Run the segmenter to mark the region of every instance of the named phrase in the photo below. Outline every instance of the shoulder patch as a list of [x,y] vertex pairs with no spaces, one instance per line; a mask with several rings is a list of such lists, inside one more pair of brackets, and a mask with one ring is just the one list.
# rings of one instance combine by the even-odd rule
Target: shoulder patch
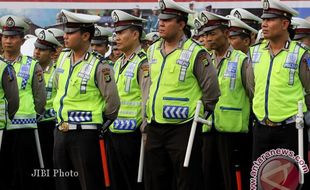
[[110,68],[103,68],[102,70],[104,77],[105,82],[107,82],[107,83],[111,81],[110,70]]
[[38,68],[38,69],[35,73],[37,77],[39,82],[42,82],[44,77],[43,76],[43,70],[40,68]]
[[149,64],[145,64],[141,65],[141,68],[143,72],[143,77],[145,78],[149,77]]
[[205,65],[203,66],[207,66],[205,67],[209,66],[210,62],[211,62],[211,58],[209,53],[205,51],[201,53],[200,52],[198,59],[198,63],[201,63]]

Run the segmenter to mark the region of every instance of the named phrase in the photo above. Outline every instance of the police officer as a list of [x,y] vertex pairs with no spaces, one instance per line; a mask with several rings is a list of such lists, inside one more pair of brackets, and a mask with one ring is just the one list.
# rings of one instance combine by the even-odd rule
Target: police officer
[[57,40],[61,45],[62,46],[58,46],[57,49],[57,50],[53,57],[53,60],[56,62],[61,52],[64,47],[64,31],[60,29],[56,28],[48,28],[47,30],[53,34]]
[[4,190],[4,181],[3,181],[5,174],[3,169],[6,165],[6,163],[4,163],[2,158],[4,157],[1,150],[2,141],[3,133],[8,123],[8,119],[10,119],[11,121],[18,109],[19,105],[18,87],[15,72],[13,66],[7,64],[1,57],[0,62],[0,71],[1,77],[0,75],[1,80],[0,93],[1,98],[0,100],[1,104],[0,115],[0,159],[0,179],[0,188]]
[[147,106],[147,115],[148,125],[146,129],[147,135],[145,154],[145,181],[147,190],[171,189],[174,187],[180,190],[190,189],[194,190],[198,189],[202,189],[201,143],[201,125],[198,125],[196,132],[188,168],[184,168],[183,165],[188,139],[196,106],[198,100],[202,100],[204,109],[202,111],[212,112],[220,94],[215,69],[211,62],[209,55],[201,46],[194,41],[188,38],[184,33],[188,33],[186,25],[189,14],[195,13],[171,0],[162,0],[159,2],[161,10],[159,17],[159,33],[161,38],[157,42],[150,46],[147,53],[150,66],[150,91]]
[[[309,56],[309,52],[298,43],[290,40],[288,30],[292,16],[297,16],[298,12],[279,1],[273,0],[266,0],[263,2],[262,29],[264,38],[268,40],[267,43],[257,44],[251,48],[251,59],[253,63],[253,69],[248,69],[250,71],[248,80],[251,80],[252,88],[254,89],[253,106],[253,111],[256,117],[257,121],[253,130],[253,161],[265,152],[271,149],[282,148],[291,150],[298,154],[298,133],[295,127],[295,116],[298,111],[297,104],[301,99],[304,103],[303,110],[305,112],[310,110],[310,79]],[[304,145],[306,150],[307,144]]]
[[212,54],[212,49],[211,51],[210,45],[211,44],[207,43],[207,40],[204,29],[205,29],[204,24],[198,17],[196,18],[195,18],[193,23],[194,25],[194,32],[193,36],[195,37],[192,37],[193,39],[196,38],[199,43],[204,47],[205,47],[208,53],[211,54]]
[[62,9],[61,13],[65,21],[65,47],[71,49],[64,49],[57,62],[55,81],[57,92],[53,102],[53,106],[56,112],[58,124],[54,134],[54,152],[53,157],[55,170],[60,170],[66,172],[76,172],[76,175],[67,177],[56,176],[56,189],[65,190],[78,188],[83,190],[90,189],[95,190],[104,189],[103,174],[99,148],[99,139],[97,129],[102,127],[102,123],[105,126],[116,118],[120,103],[112,70],[108,64],[101,63],[96,52],[91,51],[90,42],[95,32],[94,23],[98,21],[101,17],[70,12]]
[[4,50],[2,57],[12,65],[17,73],[17,81],[18,85],[20,102],[22,103],[14,117],[8,125],[4,135],[2,151],[3,155],[3,163],[6,163],[5,171],[6,175],[4,180],[5,184],[5,189],[36,189],[37,184],[35,182],[36,178],[32,178],[30,174],[34,172],[33,168],[39,168],[39,164],[37,155],[34,132],[37,127],[36,114],[42,115],[44,112],[44,108],[46,100],[45,87],[42,68],[37,62],[36,60],[29,56],[25,56],[20,53],[20,48],[24,41],[24,35],[29,26],[23,19],[12,15],[2,16],[0,20],[3,32],[2,43]]
[[115,39],[118,49],[124,53],[115,63],[114,68],[116,82],[120,98],[121,104],[117,119],[114,122],[109,128],[110,150],[109,158],[111,165],[111,172],[112,188],[116,190],[124,190],[122,189],[134,190],[143,189],[143,185],[137,183],[141,134],[140,129],[142,122],[142,99],[145,99],[147,95],[146,85],[149,78],[149,68],[145,51],[141,47],[140,41],[143,28],[143,24],[146,20],[134,16],[119,10],[114,10],[111,14],[114,23],[116,35]]
[[[199,14],[199,19],[204,22],[203,30],[213,52],[211,59],[217,70],[220,87],[221,95],[216,105],[214,112],[212,116],[213,122],[211,130],[204,130],[203,145],[203,162],[205,189],[224,189],[228,190],[237,189],[236,178],[236,170],[242,171],[245,177],[245,167],[248,166],[244,164],[239,168],[235,168],[235,165],[242,163],[247,160],[241,160],[238,158],[243,158],[246,152],[243,148],[242,144],[246,139],[246,134],[248,131],[248,126],[250,110],[250,105],[245,86],[246,86],[246,70],[248,62],[246,55],[242,52],[233,48],[229,43],[228,39],[230,32],[228,26],[233,24],[234,20],[206,11],[204,11]],[[215,166],[220,167],[219,176],[214,175],[216,170],[211,168]],[[220,179],[223,179],[223,183],[224,187],[218,187]]]
[[[55,112],[53,108],[53,101],[56,94],[56,90],[53,84],[55,73],[55,65],[53,60],[52,60],[56,53],[57,49],[61,45],[51,32],[47,30],[41,29],[40,28],[35,30],[35,32],[37,39],[34,44],[35,48],[34,52],[34,56],[38,61],[43,70],[44,77],[45,81],[46,99],[47,100],[45,108],[45,112],[42,118],[38,123],[38,129],[40,137],[40,140],[45,168],[52,170],[53,168],[53,145],[54,141],[53,132],[56,125],[56,117]],[[42,178],[44,181],[44,185],[45,189],[55,189],[54,178]]]
[[305,45],[309,48],[310,48],[310,22],[308,20],[301,18],[297,17],[293,17],[292,19],[292,23],[293,22],[297,25],[295,29],[295,33],[294,40],[295,40],[299,41]]
[[116,35],[117,34],[113,33],[112,37],[109,37],[109,42],[111,49],[111,53],[108,58],[110,60],[114,63],[122,54],[122,53],[117,47],[115,39]]
[[251,38],[252,34],[257,35],[257,30],[244,23],[244,22],[236,18],[229,15],[228,14],[228,18],[230,18],[229,24],[230,22],[229,29],[229,42],[232,46],[234,49],[239,50],[246,54],[248,54],[250,46],[251,46]]
[[1,83],[0,90],[0,94],[1,98],[0,100],[1,104],[0,115],[0,166],[0,187],[1,189],[5,189],[5,181],[6,172],[5,174],[6,169],[4,169],[6,166],[6,162],[5,164],[3,157],[4,159],[5,155],[3,155],[4,151],[1,151],[3,132],[5,129],[9,120],[7,119],[12,119],[17,111],[19,106],[18,86],[17,83],[15,72],[12,65],[7,64],[1,57],[0,62]]
[[96,51],[101,54],[103,59],[105,59],[112,67],[114,63],[110,60],[105,58],[106,51],[107,53],[109,48],[108,45],[109,43],[108,38],[112,36],[112,32],[107,28],[97,25],[95,25],[95,33],[93,38],[91,41],[91,45],[92,49]]
[[[240,8],[236,8],[231,10],[230,15],[235,17],[239,19],[251,27],[258,31],[261,27],[262,19],[258,17],[252,13],[244,9]],[[254,44],[257,36],[257,33],[252,33],[251,36],[251,45]]]

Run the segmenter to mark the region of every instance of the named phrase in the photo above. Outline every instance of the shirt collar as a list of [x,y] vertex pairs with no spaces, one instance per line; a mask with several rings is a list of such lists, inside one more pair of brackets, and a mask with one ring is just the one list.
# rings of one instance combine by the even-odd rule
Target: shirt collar
[[[226,51],[224,55],[219,62],[220,62],[224,59],[229,59],[230,58],[232,53],[234,49],[231,45],[230,45]],[[217,58],[214,50],[213,49],[211,56],[212,60],[215,61],[217,60]]]
[[[184,34],[181,38],[178,44],[178,47],[176,48],[181,49],[182,48],[184,44],[187,40],[188,39],[186,35]],[[162,40],[159,46],[158,45],[158,49],[163,49],[164,41],[166,40]]]
[[[133,60],[136,54],[140,52],[141,48],[141,45],[139,45],[129,57],[126,62],[131,61]],[[121,59],[122,64],[125,60],[126,58],[124,53],[121,58]]]
[[[289,47],[291,42],[291,39],[288,39],[285,44],[284,47],[280,48],[282,49],[280,50],[289,51]],[[269,40],[268,42],[264,48],[266,50],[271,50],[270,44]]]

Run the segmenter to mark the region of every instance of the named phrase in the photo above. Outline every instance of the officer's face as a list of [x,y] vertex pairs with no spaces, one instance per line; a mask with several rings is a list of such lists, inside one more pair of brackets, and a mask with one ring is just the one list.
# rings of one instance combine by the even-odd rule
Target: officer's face
[[227,40],[228,30],[223,31],[220,29],[215,29],[210,31],[206,33],[205,33],[207,41],[206,39],[206,41],[208,48],[209,46],[211,50],[218,50],[226,46]]
[[75,49],[79,49],[81,46],[83,40],[82,39],[82,35],[80,31],[75,31],[77,32],[69,33],[65,33],[64,38],[65,47],[68,48],[75,50]]
[[34,56],[33,54],[34,58],[35,58],[40,62],[38,63],[45,65],[47,63],[49,63],[54,55],[54,52],[50,50],[45,49],[41,49],[36,47],[34,50]]
[[3,35],[2,38],[2,46],[4,51],[7,52],[16,52],[20,51],[20,48],[21,46],[24,42],[24,40],[22,36],[18,35]]
[[159,26],[158,30],[160,37],[167,40],[170,39],[176,38],[178,36],[177,34],[182,31],[185,25],[183,21],[177,22],[177,19],[175,18],[171,18],[173,19],[160,19],[159,22]]
[[136,43],[139,38],[139,32],[135,30],[131,30],[130,28],[124,30],[116,32],[116,44],[118,49],[124,52],[128,51],[129,50],[134,47]]
[[91,48],[99,53],[103,55],[106,55],[104,54],[108,51],[108,47],[107,44],[91,44]]
[[229,38],[229,42],[233,47],[234,49],[239,50],[245,53],[247,53],[248,49],[250,45],[250,38],[242,38],[239,36],[230,36]]
[[262,25],[262,29],[263,35],[265,39],[273,39],[278,37],[279,36],[283,35],[283,33],[287,33],[287,29],[289,25],[289,21],[287,19],[279,18],[266,18],[268,19],[263,19]]

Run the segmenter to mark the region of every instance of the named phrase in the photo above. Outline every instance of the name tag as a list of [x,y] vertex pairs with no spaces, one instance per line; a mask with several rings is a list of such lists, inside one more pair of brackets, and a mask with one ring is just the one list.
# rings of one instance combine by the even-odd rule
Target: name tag
[[239,63],[235,62],[228,62],[228,65],[226,70],[224,74],[224,77],[235,78],[236,78],[237,68],[237,64]]
[[64,73],[64,69],[60,68],[56,68],[55,71],[57,73]]
[[252,58],[252,63],[258,63],[260,59],[261,55],[261,53],[253,53]]

